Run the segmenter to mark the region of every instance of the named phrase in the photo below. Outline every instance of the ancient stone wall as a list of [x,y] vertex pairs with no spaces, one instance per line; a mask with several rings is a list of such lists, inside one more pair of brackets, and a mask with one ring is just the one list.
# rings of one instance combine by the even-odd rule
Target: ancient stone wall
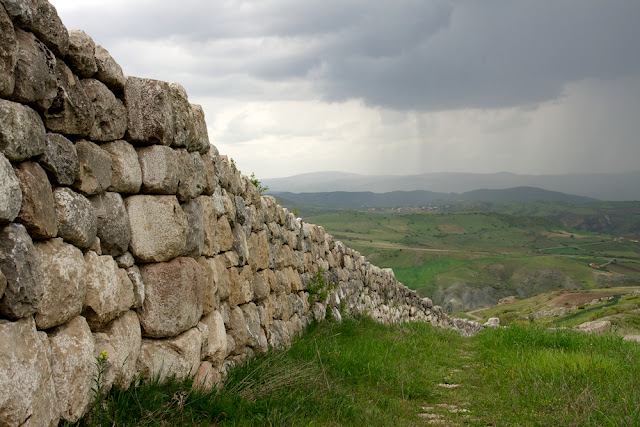
[[[285,345],[311,321],[362,313],[384,322],[427,321],[472,335],[483,327],[475,323],[449,318],[442,310],[396,281],[391,270],[381,270],[316,226],[302,222],[268,196],[262,197],[254,185],[209,143],[202,107],[190,104],[183,88],[177,84],[126,76],[108,52],[82,31],[67,31],[53,6],[45,0],[0,0],[0,345],[0,425],[41,426],[76,420],[89,408],[97,355],[107,351],[106,388],[130,385],[135,376],[195,375],[202,384],[216,383],[229,366],[248,355]],[[325,278],[328,292],[318,289],[319,277]]]

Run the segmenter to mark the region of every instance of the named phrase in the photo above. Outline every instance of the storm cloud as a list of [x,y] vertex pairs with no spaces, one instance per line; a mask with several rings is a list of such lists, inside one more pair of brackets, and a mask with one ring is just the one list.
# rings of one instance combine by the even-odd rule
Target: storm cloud
[[[418,173],[439,170],[490,171],[503,170],[532,173],[638,169],[640,124],[635,118],[640,111],[640,2],[632,0],[319,0],[204,1],[52,0],[68,28],[82,28],[110,51],[128,74],[181,82],[193,99],[203,104],[214,142],[256,171],[271,176],[326,169],[339,169],[362,173]],[[250,158],[258,152],[267,162]]]

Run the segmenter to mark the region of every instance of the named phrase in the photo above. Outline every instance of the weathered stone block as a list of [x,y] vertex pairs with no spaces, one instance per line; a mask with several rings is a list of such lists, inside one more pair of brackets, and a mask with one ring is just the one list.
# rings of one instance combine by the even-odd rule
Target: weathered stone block
[[179,83],[169,83],[169,96],[174,116],[175,126],[175,130],[171,146],[174,147],[183,147],[190,151],[195,151],[196,147],[196,132],[192,109],[191,109],[185,89]]
[[69,30],[69,47],[67,56],[67,60],[71,68],[79,77],[86,78],[93,76],[98,70],[95,58],[95,44],[92,38],[83,31],[81,30]]
[[53,53],[31,33],[16,29],[16,36],[18,44],[17,59],[14,72],[15,84],[11,99],[23,103],[30,103],[41,109],[48,109],[57,95],[58,84],[55,72],[56,59]]
[[59,187],[54,192],[55,210],[55,214],[58,225],[58,236],[80,248],[85,249],[91,247],[95,241],[97,230],[97,220],[95,211],[88,199],[66,187]]
[[132,145],[123,140],[118,140],[101,145],[101,148],[108,152],[111,156],[112,164],[112,179],[108,191],[131,194],[135,194],[139,192],[142,182],[142,175],[138,155]]
[[41,119],[37,112],[30,108],[17,103],[0,99],[0,150],[10,161],[19,162],[43,153],[45,145],[45,129]]
[[36,256],[32,241],[24,226],[17,224],[10,224],[0,228],[0,268],[6,279],[6,287],[0,303],[0,311],[3,315],[13,319],[25,317],[35,313],[39,306],[44,292],[39,258]]
[[126,79],[121,68],[112,57],[106,49],[99,45],[97,45],[95,49],[95,59],[98,71],[94,77],[106,84],[111,90],[120,91],[124,89],[126,81]]
[[4,275],[0,269],[0,298],[1,300],[3,296],[6,289],[7,283],[6,277]]
[[205,359],[213,363],[213,365],[220,366],[228,354],[227,347],[227,336],[222,315],[219,311],[214,311],[202,318],[202,323],[208,326],[208,344],[205,351]]
[[95,357],[99,356],[103,351],[107,351],[106,362],[106,368],[103,374],[103,383],[106,391],[115,385],[123,389],[129,388],[136,373],[136,362],[140,354],[141,344],[141,331],[139,322],[135,311],[128,311],[113,321],[101,332],[93,333],[95,341]]
[[4,223],[13,221],[20,211],[22,200],[22,194],[19,181],[8,159],[0,152],[0,223]]
[[142,148],[137,150],[138,158],[142,176],[142,191],[146,193],[155,194],[176,194],[179,182],[178,159],[176,152],[169,147],[154,145],[154,146]]
[[216,233],[217,223],[217,215],[214,204],[210,197],[206,196],[201,196],[196,199],[201,207],[203,219],[203,239],[202,254],[206,256],[214,256],[219,252],[218,241]]
[[175,129],[174,117],[169,92],[169,84],[156,80],[133,77],[128,77],[124,91],[124,101],[127,112],[128,121],[127,140],[138,143],[149,144],[170,145],[173,140]]
[[18,44],[13,25],[9,16],[3,7],[0,10],[0,32],[3,36],[0,42],[0,97],[8,97],[13,93],[15,84],[14,71],[18,56]]
[[199,200],[195,199],[183,204],[181,206],[186,216],[188,225],[185,251],[184,255],[196,258],[202,254],[205,237],[205,228],[203,210]]
[[233,247],[234,243],[234,237],[228,220],[225,215],[218,219],[216,226],[216,233],[218,245],[218,248],[220,252],[230,251]]
[[138,195],[125,198],[125,205],[129,218],[131,234],[130,251],[135,258],[143,262],[159,262],[169,260],[183,254],[185,250],[188,223],[185,213],[181,208],[175,196],[155,196]]
[[144,264],[140,266],[140,270],[145,289],[145,299],[141,308],[137,310],[144,336],[157,338],[174,336],[196,325],[202,315],[205,295],[205,278],[201,268],[195,260],[191,258],[181,257],[165,263]]
[[134,301],[133,308],[137,308],[141,307],[145,299],[144,283],[143,283],[139,268],[135,264],[125,269],[127,274],[133,285]]
[[57,225],[53,194],[45,171],[36,162],[23,162],[14,167],[15,174],[19,181],[22,194],[22,205],[20,211],[16,220],[25,225],[31,236],[35,238],[44,238],[55,237],[57,233]]
[[0,319],[0,340],[3,344],[0,348],[0,390],[4,390],[0,395],[0,425],[7,426],[54,426],[58,424],[59,414],[58,409],[55,405],[56,400],[56,392],[53,380],[50,363],[51,351],[45,334],[36,330],[35,323],[32,316],[15,322]]
[[253,276],[253,272],[249,266],[245,266],[242,270],[239,271],[237,276],[231,275],[231,279],[232,279],[229,299],[229,303],[232,308],[250,301],[253,299],[253,290],[252,286]]
[[179,182],[176,194],[179,200],[184,202],[192,199],[202,194],[205,182],[205,176],[204,165],[201,157],[199,153],[190,153],[184,149],[176,149],[178,165],[178,172]]
[[212,389],[222,382],[222,377],[219,371],[213,367],[212,363],[208,361],[202,361],[194,377],[193,382],[193,389],[204,392],[210,392],[214,390]]
[[137,369],[146,378],[158,378],[162,381],[168,377],[173,375],[179,380],[185,379],[190,375],[194,375],[199,367],[203,337],[199,329],[194,327],[183,333],[173,338],[165,339],[142,339],[141,352],[137,362]]
[[254,271],[265,269],[269,267],[269,244],[265,230],[258,233],[252,233],[248,241],[248,249],[249,253],[248,260]]
[[77,152],[73,143],[62,135],[53,133],[46,133],[44,150],[42,154],[38,159],[38,163],[46,170],[53,179],[56,184],[68,186],[73,184],[79,171],[79,164]]
[[215,169],[215,165],[211,156],[208,152],[205,154],[201,154],[201,158],[203,163],[204,169],[204,177],[202,193],[209,196],[213,195],[216,189],[217,185]]
[[87,268],[81,251],[72,245],[63,242],[60,238],[39,242],[35,242],[34,251],[39,261],[41,268],[42,285],[43,293],[35,318],[37,325],[39,329],[46,329],[63,324],[77,316],[81,313],[86,291],[86,276]]
[[68,52],[69,44],[69,37],[68,32],[58,15],[55,7],[46,0],[29,0],[28,5],[32,12],[32,18],[26,28],[30,30],[58,56],[64,58]]
[[134,305],[133,286],[125,270],[119,269],[114,259],[109,256],[98,256],[95,252],[90,251],[85,254],[87,269],[86,279],[87,291],[82,313],[93,331],[104,329],[109,322],[126,312]]
[[195,138],[194,143],[191,148],[198,151],[203,154],[207,153],[210,149],[210,145],[206,123],[205,118],[204,111],[200,105],[195,104],[191,104],[192,114],[193,119],[195,123]]
[[127,127],[127,123],[126,110],[122,102],[101,82],[95,79],[85,79],[80,82],[86,95],[93,106],[95,110],[95,119],[92,127],[89,133],[89,139],[96,141],[111,141],[120,139],[124,137]]
[[243,311],[240,307],[233,307],[230,311],[229,316],[228,329],[228,333],[233,339],[235,343],[235,347],[232,354],[240,354],[245,346],[248,344],[250,335],[247,326]]
[[57,77],[58,85],[57,95],[49,109],[44,112],[44,122],[48,130],[53,132],[82,137],[87,136],[92,128],[95,117],[95,111],[93,105],[87,96],[77,76],[75,76],[63,61],[56,61],[55,73]]
[[127,251],[131,238],[130,224],[123,200],[119,193],[111,192],[106,192],[90,198],[90,202],[94,209],[97,220],[97,234],[100,239],[101,250],[103,254],[107,255],[116,256],[123,254]]
[[249,255],[245,231],[238,223],[233,228],[233,250],[238,256],[241,265],[247,264]]
[[217,273],[215,270],[217,266],[214,258],[200,257],[197,260],[203,272],[205,280],[205,295],[204,300],[203,315],[206,315],[218,308],[219,302],[219,298],[217,295],[217,286],[216,279]]
[[79,172],[73,185],[77,190],[85,195],[92,195],[100,193],[104,191],[111,185],[112,173],[111,158],[110,154],[94,143],[84,140],[78,140],[75,144],[79,162]]
[[230,272],[227,268],[225,263],[224,256],[217,256],[211,264],[214,276],[213,276],[219,299],[222,301],[228,299],[230,294],[232,280],[231,279]]
[[91,403],[93,380],[95,374],[94,341],[91,331],[84,317],[78,316],[67,323],[57,327],[48,333],[51,350],[51,364],[52,378],[55,385],[56,395],[56,405],[62,419],[69,422],[75,422],[85,413]]
[[248,335],[248,345],[254,349],[257,353],[262,352],[266,352],[268,348],[266,337],[262,331],[259,313],[256,305],[252,302],[241,306],[247,327]]
[[258,272],[254,273],[253,282],[254,300],[258,301],[264,299],[268,295],[269,291],[269,279],[265,273],[265,270]]

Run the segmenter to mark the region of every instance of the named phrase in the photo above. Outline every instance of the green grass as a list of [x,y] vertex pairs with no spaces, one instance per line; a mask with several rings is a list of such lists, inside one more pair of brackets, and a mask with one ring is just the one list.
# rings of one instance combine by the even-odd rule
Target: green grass
[[[127,391],[113,390],[106,398],[106,407],[97,414],[82,421],[81,425],[140,426],[172,426],[185,425],[208,426],[405,426],[424,425],[428,417],[436,417],[446,424],[477,425],[637,425],[640,421],[640,346],[613,336],[589,336],[567,331],[549,331],[538,328],[514,326],[506,329],[486,330],[474,338],[463,338],[456,332],[433,327],[427,324],[380,325],[367,318],[346,319],[342,324],[327,322],[312,325],[288,350],[279,350],[258,356],[232,370],[222,389],[207,394],[191,389],[191,382],[141,383]],[[444,384],[458,386],[445,389]]]

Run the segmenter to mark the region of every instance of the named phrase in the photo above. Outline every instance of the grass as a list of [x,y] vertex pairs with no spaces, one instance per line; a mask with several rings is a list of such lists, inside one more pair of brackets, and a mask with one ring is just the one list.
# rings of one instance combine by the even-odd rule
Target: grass
[[205,393],[192,389],[191,382],[141,383],[125,391],[113,390],[105,400],[106,405],[96,418],[82,420],[81,425],[146,426],[194,425],[199,426],[423,426],[428,419],[437,419],[446,424],[481,425],[638,425],[640,418],[640,346],[613,336],[589,336],[566,331],[550,331],[532,327],[513,326],[506,329],[486,330],[474,338],[463,338],[456,332],[433,327],[428,324],[379,325],[366,317],[312,325],[289,349],[274,351],[256,357],[232,370],[224,386],[218,391]]

